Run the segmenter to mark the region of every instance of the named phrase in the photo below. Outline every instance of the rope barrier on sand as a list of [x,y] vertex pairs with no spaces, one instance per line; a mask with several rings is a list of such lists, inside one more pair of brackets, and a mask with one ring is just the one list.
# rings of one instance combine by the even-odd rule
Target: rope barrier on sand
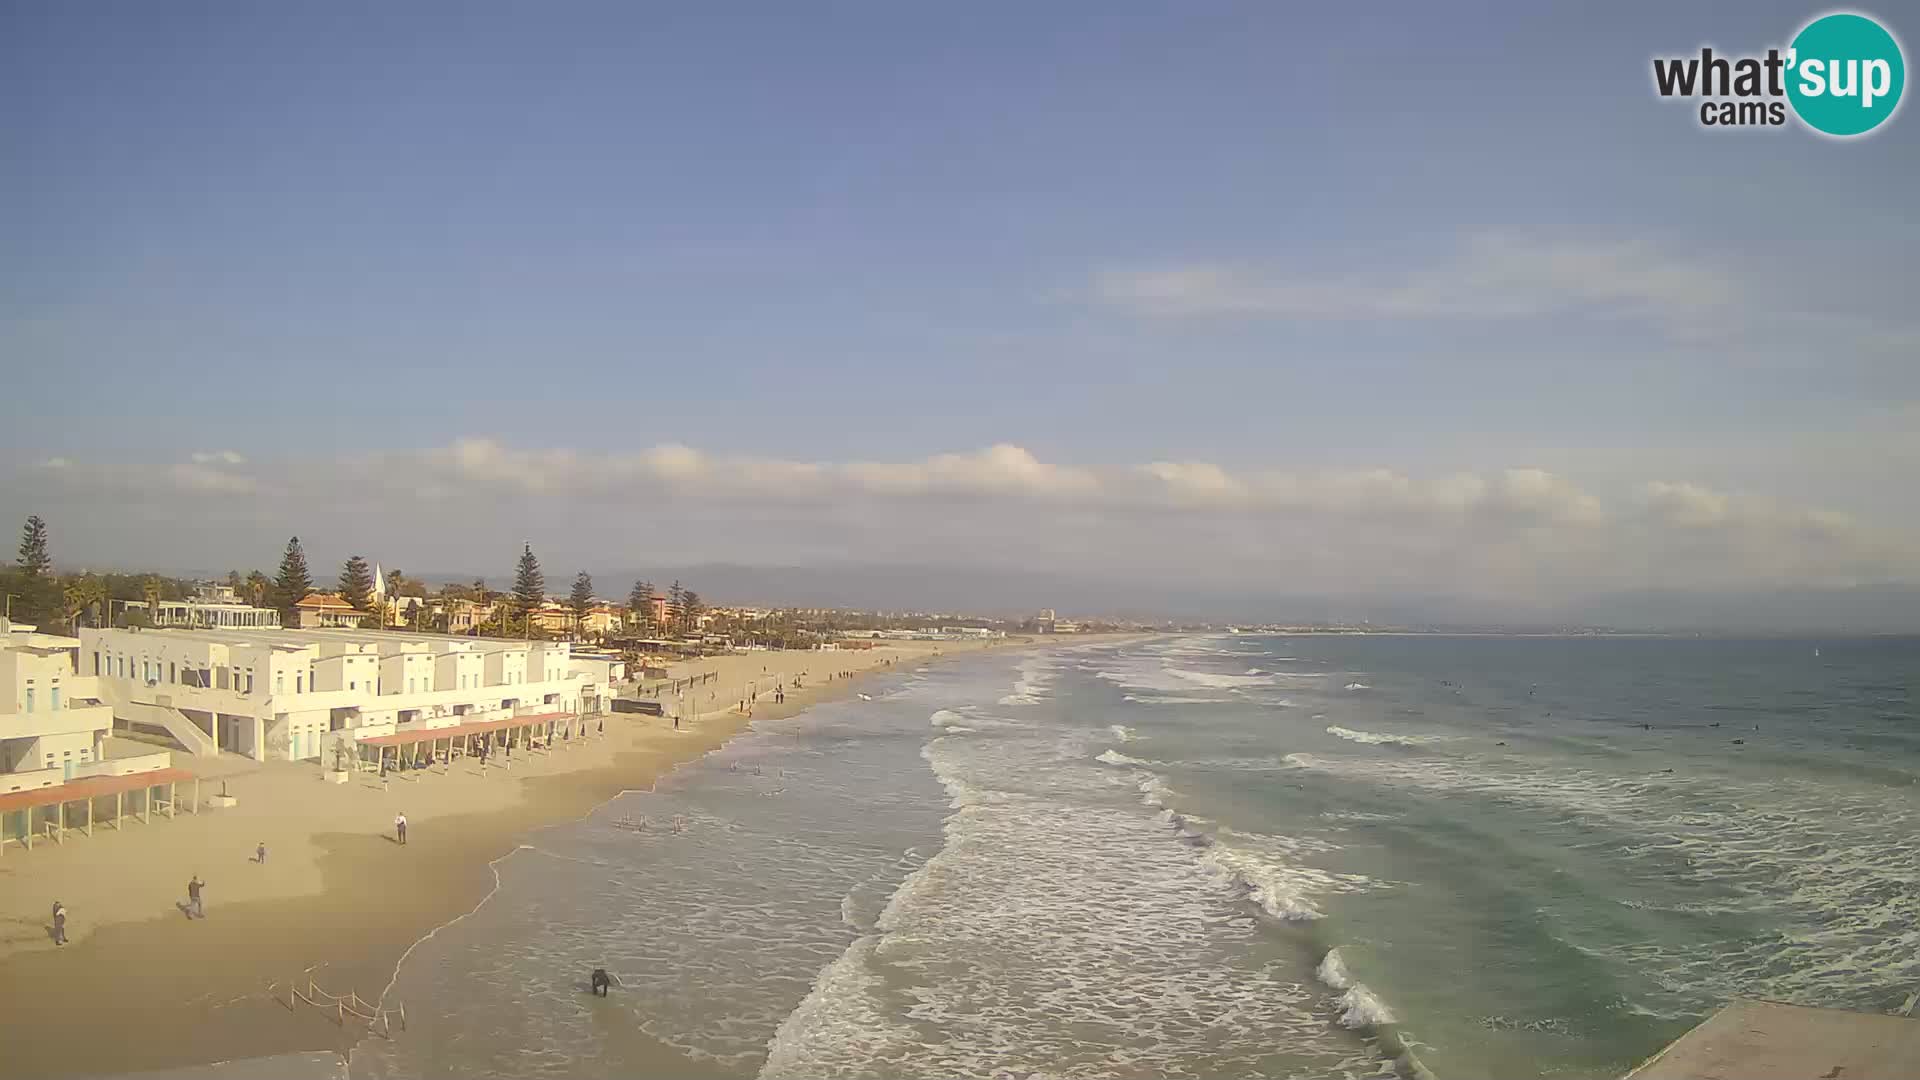
[[[304,992],[297,986],[289,986],[285,1000],[290,1011],[297,1011],[297,1002],[304,1002],[321,1010],[334,1012],[337,1025],[344,1027],[349,1015],[368,1025],[369,1030],[390,1038],[393,1030],[393,1021],[397,1016],[402,1032],[407,1028],[404,1005],[391,1009],[379,1007],[359,998],[354,991],[344,996],[331,994],[319,988],[310,978]],[[269,995],[278,1000],[277,984],[269,985]]]

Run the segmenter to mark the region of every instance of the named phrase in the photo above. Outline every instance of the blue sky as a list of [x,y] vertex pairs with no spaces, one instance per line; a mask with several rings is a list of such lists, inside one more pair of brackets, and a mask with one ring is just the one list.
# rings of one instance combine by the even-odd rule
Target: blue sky
[[[91,535],[126,501],[48,484],[46,460],[120,472],[220,453],[262,491],[282,472],[355,455],[441,456],[463,438],[517,452],[632,453],[679,443],[708,455],[811,463],[914,462],[1008,443],[1044,462],[1104,471],[1195,461],[1234,471],[1550,472],[1606,500],[1630,500],[1655,481],[1856,516],[1873,529],[1920,529],[1920,508],[1897,470],[1920,459],[1920,315],[1912,311],[1916,139],[1910,108],[1877,136],[1840,144],[1795,129],[1712,133],[1650,90],[1650,56],[1782,44],[1816,9],[1786,5],[1485,5],[1466,16],[1415,5],[1364,12],[1265,5],[630,5],[105,5],[0,5],[0,179],[0,346],[11,386],[0,439],[18,501],[55,500]],[[89,559],[138,558],[131,543],[74,537]],[[292,507],[261,512],[260,536],[300,527]],[[907,540],[932,517],[920,511],[893,524]]]

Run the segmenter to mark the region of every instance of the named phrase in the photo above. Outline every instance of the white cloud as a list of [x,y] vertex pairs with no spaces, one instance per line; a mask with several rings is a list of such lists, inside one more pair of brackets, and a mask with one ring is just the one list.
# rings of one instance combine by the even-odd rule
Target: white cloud
[[246,458],[234,450],[223,450],[194,452],[189,459],[195,464],[206,465],[218,464],[223,465],[240,465],[245,463]]
[[1322,271],[1276,271],[1256,266],[1204,263],[1134,269],[1111,269],[1094,274],[1092,295],[1098,301],[1152,316],[1246,315],[1319,320],[1410,319],[1508,319],[1580,311],[1637,318],[1675,326],[1692,326],[1734,306],[1740,291],[1737,281],[1722,269],[1664,252],[1647,241],[1540,237],[1517,232],[1493,231],[1470,236],[1452,258],[1430,267],[1394,275],[1340,276]]
[[1655,481],[1643,485],[1642,495],[1650,511],[1669,524],[1684,528],[1697,528],[1717,525],[1726,521],[1729,515],[1730,500],[1723,494],[1709,490],[1696,484]]
[[1001,443],[975,453],[938,455],[918,461],[903,463],[854,463],[843,466],[837,471],[862,492],[881,495],[953,494],[974,495],[1073,496],[1096,493],[1101,484],[1091,471],[1040,462],[1028,449]]
[[316,520],[375,537],[410,520],[431,531],[457,521],[464,534],[521,534],[531,523],[566,521],[614,551],[666,520],[677,523],[672,536],[723,538],[733,551],[758,544],[766,561],[791,559],[795,544],[856,559],[955,549],[960,557],[995,552],[1064,570],[1240,580],[1265,587],[1430,590],[1536,600],[1544,596],[1617,588],[1703,588],[1920,579],[1920,539],[1826,509],[1794,506],[1679,480],[1654,480],[1611,499],[1561,473],[1531,467],[1424,474],[1394,469],[1242,469],[1194,460],[1094,466],[1051,462],[1011,443],[902,461],[820,462],[717,454],[674,443],[618,453],[513,447],[489,438],[467,438],[425,451],[395,451],[343,461],[185,462],[168,465],[109,463],[28,466],[0,482],[9,503],[54,497],[73,507],[91,502],[110,521],[132,513],[176,517],[189,534],[207,509],[251,514],[305,535]]

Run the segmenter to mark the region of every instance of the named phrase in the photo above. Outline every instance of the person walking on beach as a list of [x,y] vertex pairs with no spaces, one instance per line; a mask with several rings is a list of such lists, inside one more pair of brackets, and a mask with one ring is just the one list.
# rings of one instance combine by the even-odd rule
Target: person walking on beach
[[63,904],[56,900],[53,905],[52,912],[54,943],[58,946],[64,946],[67,942],[66,925],[67,911]]
[[202,895],[202,891],[206,883],[197,877],[197,872],[190,880],[187,886],[189,900],[188,907],[188,918],[205,919]]
[[394,821],[396,839],[397,843],[403,846],[407,844],[407,820],[403,811],[396,814]]
[[267,862],[268,852],[264,841],[260,841],[256,850],[256,863],[263,865]]

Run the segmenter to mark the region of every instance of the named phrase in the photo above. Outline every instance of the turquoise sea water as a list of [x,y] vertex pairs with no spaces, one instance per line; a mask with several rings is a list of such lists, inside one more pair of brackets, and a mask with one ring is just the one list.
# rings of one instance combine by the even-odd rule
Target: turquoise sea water
[[[1880,1011],[1920,986],[1920,721],[1914,697],[1920,642],[1206,636],[971,657],[876,682],[872,701],[840,701],[746,735],[646,792],[624,795],[581,822],[544,831],[497,866],[501,887],[480,909],[421,943],[400,967],[391,995],[408,1004],[409,1032],[355,1050],[354,1077],[637,1075],[673,1051],[691,1072],[721,1077],[933,1077],[1384,1076],[1426,1070],[1439,1077],[1616,1077],[1734,994]],[[612,969],[624,984],[605,1000],[583,992],[591,967]]]

